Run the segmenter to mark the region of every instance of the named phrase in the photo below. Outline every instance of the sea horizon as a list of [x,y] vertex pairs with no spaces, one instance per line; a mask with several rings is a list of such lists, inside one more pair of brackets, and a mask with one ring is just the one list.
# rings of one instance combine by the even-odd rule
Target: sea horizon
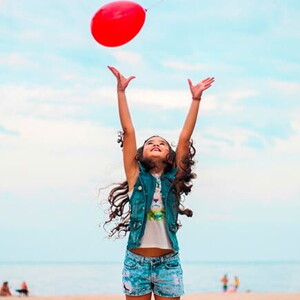
[[[26,281],[28,285],[32,295],[46,296],[57,295],[103,294],[118,294],[122,293],[122,284],[121,279],[122,265],[122,261],[49,261],[28,261],[0,262],[0,281],[8,281],[10,286],[13,291],[19,287],[22,281]],[[248,261],[182,261],[182,265],[184,274],[185,293],[213,293],[222,291],[222,284],[219,279],[226,273],[229,279],[229,287],[232,286],[234,276],[238,276],[241,282],[238,292],[279,293],[295,293],[300,292],[300,261],[266,261]]]
[[[124,261],[122,260],[14,260],[10,260],[8,261],[0,261],[0,265],[3,264],[34,264],[36,263],[41,264],[45,263],[46,264],[64,264],[62,263],[71,264],[98,264],[121,263]],[[266,259],[258,260],[203,260],[186,260],[180,259],[184,263],[192,263],[215,264],[230,263],[234,264],[235,263],[239,264],[256,263],[292,263],[300,264],[300,260],[264,260]]]

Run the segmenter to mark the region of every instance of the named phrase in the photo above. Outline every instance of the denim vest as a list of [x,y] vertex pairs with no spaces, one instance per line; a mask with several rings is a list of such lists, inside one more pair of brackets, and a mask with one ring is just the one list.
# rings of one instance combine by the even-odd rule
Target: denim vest
[[[145,168],[139,163],[140,171],[137,180],[134,186],[132,195],[130,199],[130,211],[131,209],[129,228],[130,228],[130,232],[127,245],[128,250],[139,247],[141,244],[141,239],[144,233],[147,219],[147,212],[149,211],[153,198],[156,184],[156,180],[153,175],[145,170]],[[160,178],[161,180],[161,188],[162,198],[166,214],[166,227],[167,233],[174,251],[179,251],[178,243],[176,235],[178,228],[177,224],[178,216],[179,199],[177,198],[172,185],[177,169],[177,167],[170,172],[162,174]]]

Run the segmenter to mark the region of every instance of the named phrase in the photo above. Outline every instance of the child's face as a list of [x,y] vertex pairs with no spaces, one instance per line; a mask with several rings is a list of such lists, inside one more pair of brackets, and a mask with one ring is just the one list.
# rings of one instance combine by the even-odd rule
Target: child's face
[[169,145],[167,142],[167,141],[160,137],[155,137],[152,137],[145,142],[143,150],[143,157],[146,158],[161,158],[163,161],[169,153],[170,152]]

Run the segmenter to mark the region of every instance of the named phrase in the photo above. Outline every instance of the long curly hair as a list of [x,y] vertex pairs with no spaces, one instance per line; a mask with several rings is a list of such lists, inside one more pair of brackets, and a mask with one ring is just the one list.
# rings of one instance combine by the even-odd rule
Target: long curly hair
[[[104,229],[108,226],[110,227],[108,236],[112,238],[115,234],[117,238],[124,237],[129,230],[130,212],[128,191],[129,192],[128,182],[124,181],[113,188],[108,195],[108,202],[109,206],[108,215],[108,220],[104,222]],[[192,172],[192,168],[195,163],[194,158],[196,151],[193,145],[193,141],[191,139],[189,147],[189,153],[182,159],[181,170],[181,176],[176,176],[172,184],[179,203],[178,208],[178,213],[192,218],[193,211],[183,206],[184,196],[190,194],[192,187],[192,179],[196,178],[196,174]],[[143,165],[148,172],[155,166],[152,161],[143,157],[144,144],[150,139],[158,136],[152,136],[144,141],[143,145],[137,149],[137,153],[135,159]],[[169,148],[169,153],[163,161],[165,165],[164,174],[170,171],[175,167],[176,155],[170,144],[166,141]],[[122,149],[123,143],[124,132],[118,132],[118,144],[119,142]],[[181,227],[180,222],[176,226]]]

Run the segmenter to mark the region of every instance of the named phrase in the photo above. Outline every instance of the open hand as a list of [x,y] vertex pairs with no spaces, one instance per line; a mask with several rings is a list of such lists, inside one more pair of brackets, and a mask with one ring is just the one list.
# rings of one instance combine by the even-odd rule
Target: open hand
[[125,91],[130,81],[136,77],[134,76],[130,76],[129,78],[125,78],[117,69],[111,66],[108,66],[108,68],[114,75],[117,79],[117,87],[119,91]]
[[188,78],[188,83],[191,91],[193,100],[201,100],[201,96],[204,90],[208,89],[212,84],[214,81],[214,77],[209,77],[207,78],[202,80],[202,81],[195,85],[193,85],[191,80],[189,79]]

